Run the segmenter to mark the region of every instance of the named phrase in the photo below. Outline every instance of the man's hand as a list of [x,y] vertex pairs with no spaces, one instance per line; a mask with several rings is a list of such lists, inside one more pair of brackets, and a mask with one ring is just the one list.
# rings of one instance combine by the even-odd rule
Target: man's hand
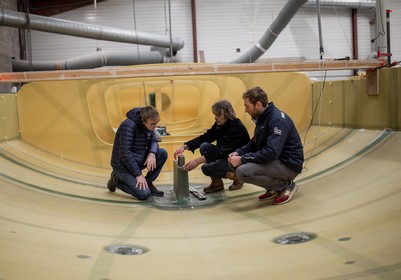
[[140,175],[136,177],[137,183],[135,187],[139,189],[140,190],[145,190],[149,187],[148,186],[147,182],[144,176],[142,175]]
[[196,168],[198,165],[206,162],[206,160],[204,156],[202,156],[200,157],[185,163],[183,167],[181,168],[185,171],[190,171]]
[[153,171],[156,167],[156,158],[154,153],[149,153],[145,162],[145,163],[147,167],[148,171]]
[[228,157],[229,158],[233,156],[237,156],[239,154],[237,152],[233,152],[229,154]]
[[175,151],[174,155],[174,159],[176,160],[178,155],[182,154],[186,148],[187,148],[185,144],[183,145]]
[[231,155],[231,153],[228,159],[228,163],[232,165],[235,168],[241,165],[242,164],[241,160],[241,156],[239,156],[235,153],[237,155]]
[[198,164],[195,160],[191,160],[191,161],[185,163],[182,168],[183,170],[188,172],[189,171],[193,170],[194,169],[198,166]]

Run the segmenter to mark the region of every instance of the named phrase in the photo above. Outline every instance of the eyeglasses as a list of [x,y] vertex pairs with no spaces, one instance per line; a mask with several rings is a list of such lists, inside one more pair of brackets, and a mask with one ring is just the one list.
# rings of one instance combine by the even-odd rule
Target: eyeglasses
[[146,125],[147,123],[147,125],[152,127],[157,126],[157,125],[160,120],[156,121],[158,122],[144,122]]

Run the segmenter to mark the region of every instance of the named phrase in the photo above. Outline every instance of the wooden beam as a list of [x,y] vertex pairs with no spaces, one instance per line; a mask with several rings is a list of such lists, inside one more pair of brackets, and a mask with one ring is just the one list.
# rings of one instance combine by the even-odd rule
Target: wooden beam
[[70,70],[48,71],[24,72],[0,73],[0,83],[24,83],[36,81],[74,80],[91,79],[130,78],[147,77],[180,76],[203,75],[230,74],[241,74],[271,72],[291,72],[314,71],[348,70],[365,69],[370,69],[382,66],[382,62],[378,60],[341,60],[337,61],[333,60],[320,60],[318,61],[294,62],[257,63],[247,64],[205,64],[201,63],[193,64],[194,63],[145,65],[113,68],[102,68],[86,70]]

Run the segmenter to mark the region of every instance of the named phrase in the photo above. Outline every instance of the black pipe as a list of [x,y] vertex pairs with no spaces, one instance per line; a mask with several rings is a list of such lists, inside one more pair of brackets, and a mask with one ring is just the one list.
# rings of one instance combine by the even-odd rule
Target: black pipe
[[320,49],[319,47],[320,58],[322,61],[324,53],[323,40],[322,36],[321,19],[320,8],[320,4],[319,0],[316,0],[317,8],[318,25],[319,35],[319,41]]
[[[353,59],[355,60],[359,59],[359,55],[358,48],[359,50],[358,43],[358,20],[357,9],[352,9],[352,35],[353,49],[352,47]],[[358,70],[354,70],[353,73],[354,77],[358,75]]]
[[387,37],[387,51],[388,65],[391,65],[391,59],[392,53],[391,55],[390,40],[390,12],[392,12],[392,10],[386,10],[386,19]]
[[191,6],[192,24],[192,28],[193,46],[193,59],[196,64],[198,62],[198,58],[197,39],[197,34],[196,15],[196,0],[191,0]]

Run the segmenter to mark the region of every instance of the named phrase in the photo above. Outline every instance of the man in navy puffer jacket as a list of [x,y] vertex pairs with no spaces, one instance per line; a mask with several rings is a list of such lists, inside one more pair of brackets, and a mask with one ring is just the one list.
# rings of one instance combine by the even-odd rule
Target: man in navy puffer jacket
[[274,102],[269,103],[267,95],[260,87],[256,87],[249,90],[242,95],[246,112],[252,117],[256,124],[253,137],[249,143],[229,155],[229,162],[236,170],[236,174],[242,181],[260,186],[266,189],[266,193],[259,196],[260,200],[274,199],[272,203],[276,205],[289,202],[293,197],[298,187],[293,181],[296,176],[301,173],[304,160],[303,146],[297,130],[293,122],[289,116],[275,107]]
[[[159,146],[154,131],[160,119],[157,109],[152,106],[148,106],[140,108],[134,108],[126,114],[127,119],[122,122],[116,133],[112,154],[111,163],[113,170],[111,177],[107,185],[109,191],[114,192],[117,188],[141,200],[147,199],[150,195],[163,196],[164,192],[160,191],[153,185],[153,181],[157,178],[168,157],[167,151]],[[142,172],[146,167],[148,171],[145,177]]]

